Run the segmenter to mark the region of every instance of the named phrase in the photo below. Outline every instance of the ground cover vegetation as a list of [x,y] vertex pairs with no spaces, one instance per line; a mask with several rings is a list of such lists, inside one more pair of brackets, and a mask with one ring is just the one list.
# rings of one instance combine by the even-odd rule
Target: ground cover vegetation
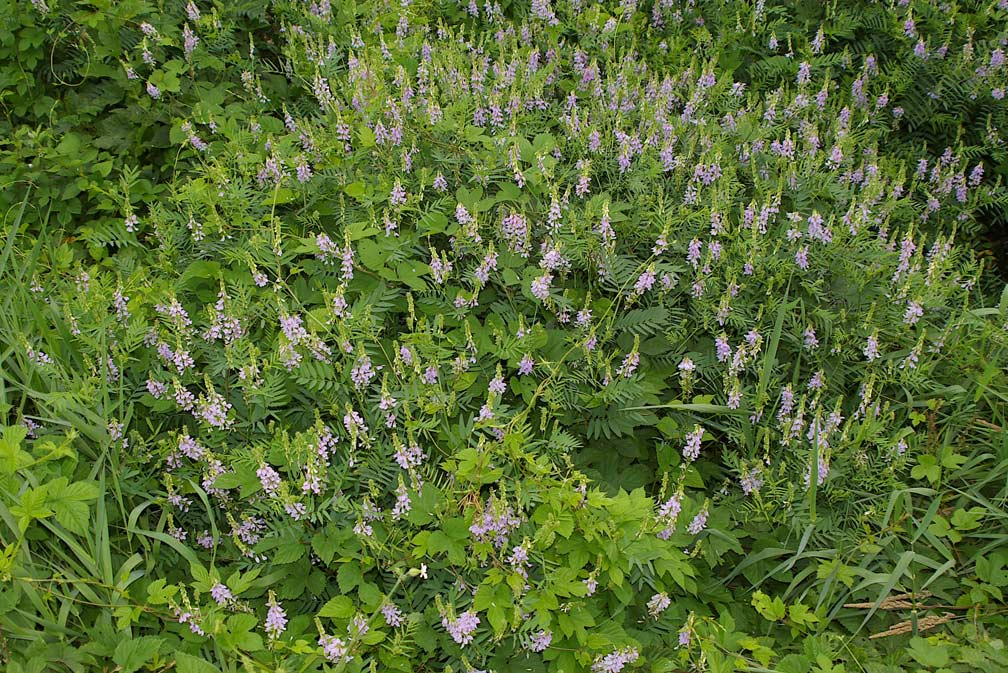
[[172,671],[731,672],[823,673],[1006,670],[1008,559],[1008,291],[1004,287],[1008,2],[729,1],[335,2],[7,2],[0,8],[0,170],[0,667],[5,671]]

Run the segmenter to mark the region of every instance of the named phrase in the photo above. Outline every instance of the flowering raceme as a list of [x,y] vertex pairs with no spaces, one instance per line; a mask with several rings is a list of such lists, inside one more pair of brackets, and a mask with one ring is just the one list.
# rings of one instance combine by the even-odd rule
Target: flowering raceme
[[[1003,315],[975,301],[983,277],[949,232],[973,231],[999,198],[1005,47],[986,24],[967,40],[967,12],[942,12],[917,0],[870,7],[887,48],[876,53],[831,29],[838,9],[783,19],[758,1],[712,13],[710,3],[621,2],[603,12],[589,3],[537,1],[524,10],[492,2],[361,4],[349,24],[327,0],[310,0],[251,17],[227,4],[184,7],[122,28],[122,63],[109,94],[129,92],[108,123],[144,119],[143,143],[99,139],[85,159],[109,180],[80,182],[72,147],[94,113],[84,105],[63,150],[33,135],[72,209],[43,226],[27,208],[0,266],[32,273],[9,283],[10,295],[34,309],[17,326],[1,376],[25,449],[10,449],[17,501],[32,549],[48,525],[74,532],[88,487],[40,486],[76,474],[54,434],[82,419],[74,447],[101,445],[88,469],[122,465],[108,527],[136,538],[113,549],[163,541],[144,567],[143,611],[114,614],[124,633],[153,633],[164,615],[165,641],[183,652],[268,670],[281,666],[487,670],[529,656],[556,670],[700,669],[715,657],[773,669],[775,655],[737,645],[755,620],[740,599],[738,626],[708,616],[720,593],[746,591],[736,570],[810,520],[875,525],[877,498],[904,492],[916,508],[925,435],[987,412],[1001,379],[957,414],[976,363],[963,354],[1002,342]],[[760,630],[769,650],[804,656],[787,638],[800,608]],[[946,124],[972,139],[940,146],[899,140]],[[71,15],[54,8],[36,27],[48,46]],[[126,171],[120,144],[149,169],[171,148],[171,170]],[[3,152],[18,181],[26,163],[20,140]],[[66,624],[112,623],[97,603]],[[35,74],[49,101],[78,95]],[[30,600],[0,617],[23,632]],[[50,178],[24,182],[51,194]],[[984,109],[982,124],[957,118]],[[920,82],[953,82],[929,93]]]
[[467,610],[454,619],[450,619],[446,616],[442,618],[442,625],[448,632],[456,643],[463,647],[472,642],[476,629],[480,623],[480,619],[474,612]]

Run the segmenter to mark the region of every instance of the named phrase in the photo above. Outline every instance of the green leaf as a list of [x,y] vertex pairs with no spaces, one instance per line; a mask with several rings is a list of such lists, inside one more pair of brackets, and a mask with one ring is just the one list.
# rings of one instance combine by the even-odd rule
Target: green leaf
[[937,644],[930,643],[927,639],[920,637],[915,637],[910,640],[908,652],[916,661],[925,666],[933,668],[938,668],[943,667],[949,663],[950,659],[947,645],[943,643]]
[[494,605],[487,610],[487,618],[489,623],[497,634],[502,633],[507,625],[506,613],[502,607]]
[[356,613],[356,609],[353,602],[349,597],[343,596],[336,596],[328,601],[319,611],[319,616],[337,619],[348,619]]
[[925,454],[918,457],[918,464],[912,468],[911,473],[912,478],[917,479],[926,478],[932,485],[936,485],[941,479],[941,467],[937,464],[937,460],[934,455]]
[[132,673],[139,669],[156,655],[164,639],[151,636],[146,636],[138,638],[123,640],[118,643],[113,654],[113,660],[121,669],[120,673]]
[[19,525],[22,530],[26,530],[32,520],[47,518],[54,513],[45,505],[47,498],[47,494],[44,486],[27,489],[21,496],[18,504],[10,508],[11,513],[19,519]]
[[420,276],[429,274],[430,268],[427,264],[417,261],[403,261],[397,268],[397,277],[404,283],[412,289],[418,291],[425,291],[427,288],[427,284]]
[[358,594],[360,599],[364,607],[369,610],[378,609],[384,600],[384,595],[376,584],[369,582],[364,582],[359,585]]
[[323,562],[327,564],[331,562],[338,547],[339,541],[325,530],[321,530],[314,535],[312,539],[312,548],[315,553]]
[[201,658],[180,652],[175,652],[177,673],[220,673],[220,670],[214,665]]
[[237,614],[229,617],[227,623],[231,633],[225,634],[218,634],[218,638],[228,647],[232,647],[249,652],[261,651],[264,647],[263,638],[253,631],[257,626],[257,620],[254,615],[246,614]]
[[788,618],[794,623],[801,626],[807,626],[819,620],[818,616],[809,609],[806,605],[798,603],[790,606],[788,610]]
[[369,270],[376,272],[384,266],[389,255],[389,251],[385,249],[379,242],[373,239],[363,239],[357,246],[357,251],[360,262]]
[[47,503],[52,509],[58,522],[72,532],[79,534],[87,532],[89,525],[89,510],[88,503],[96,499],[99,491],[96,483],[80,481],[67,485],[65,478],[61,478],[49,483]]
[[362,572],[358,563],[352,561],[341,565],[337,573],[337,580],[341,591],[347,593],[359,583],[362,579]]
[[8,426],[3,429],[0,438],[0,474],[12,474],[21,468],[32,464],[33,460],[32,456],[20,448],[21,442],[25,439],[27,430],[22,426]]
[[418,223],[418,233],[422,235],[433,235],[446,231],[449,225],[449,219],[443,212],[432,211],[424,214],[420,219]]
[[980,521],[984,516],[985,510],[979,507],[975,507],[968,510],[963,509],[959,509],[954,512],[951,518],[952,525],[959,531],[966,531],[975,529],[980,527]]
[[767,620],[773,622],[783,620],[786,615],[786,605],[780,597],[771,598],[767,595],[760,591],[756,591],[753,595],[752,600],[752,604],[758,613]]
[[345,193],[349,196],[359,201],[361,200],[365,193],[365,185],[361,182],[355,182],[347,185],[344,188]]
[[147,592],[149,602],[155,605],[162,605],[168,603],[171,598],[178,592],[178,585],[166,585],[166,579],[160,578],[148,584]]

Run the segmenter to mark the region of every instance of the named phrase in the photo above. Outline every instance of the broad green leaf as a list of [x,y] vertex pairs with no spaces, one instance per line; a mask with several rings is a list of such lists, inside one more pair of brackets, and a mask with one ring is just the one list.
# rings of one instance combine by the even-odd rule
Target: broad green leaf
[[319,611],[319,616],[337,619],[349,619],[356,613],[356,609],[352,600],[345,596],[336,596],[329,600]]
[[155,656],[165,639],[149,636],[144,636],[139,638],[123,640],[118,643],[113,654],[113,661],[121,667],[121,673],[132,673],[138,670]]

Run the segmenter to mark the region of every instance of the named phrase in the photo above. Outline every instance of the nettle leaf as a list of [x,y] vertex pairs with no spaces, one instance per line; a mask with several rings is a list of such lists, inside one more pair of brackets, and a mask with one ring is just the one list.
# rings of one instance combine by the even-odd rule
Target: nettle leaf
[[356,608],[352,600],[345,596],[337,596],[327,601],[318,612],[320,617],[326,617],[334,619],[350,619],[356,612]]
[[11,513],[18,518],[20,530],[25,530],[33,520],[43,519],[53,515],[52,510],[45,506],[47,499],[47,489],[43,486],[28,489],[21,495],[18,503],[10,507]]
[[755,591],[752,597],[752,605],[760,615],[769,621],[780,621],[784,619],[787,613],[787,608],[783,600],[779,597],[771,597],[760,591]]
[[24,426],[5,426],[0,433],[0,469],[3,473],[12,474],[22,468],[31,465],[34,460],[30,454],[19,447],[28,433]]
[[181,652],[175,652],[175,666],[178,673],[220,673],[220,670],[214,665],[202,658],[191,655]]
[[117,644],[113,654],[113,661],[119,666],[122,673],[132,673],[138,670],[145,664],[155,657],[165,639],[151,636],[144,636],[139,638],[122,640]]
[[89,524],[89,503],[96,499],[100,490],[96,483],[80,481],[67,484],[67,479],[62,477],[48,484],[47,491],[47,503],[52,509],[58,522],[72,532],[82,534],[88,530]]
[[369,582],[364,582],[359,585],[358,591],[358,595],[363,606],[368,610],[375,610],[383,603],[384,595],[376,584]]
[[359,564],[354,561],[341,564],[337,574],[337,580],[341,591],[348,592],[355,587],[361,582],[363,575]]
[[307,550],[307,546],[297,535],[294,531],[285,531],[283,535],[268,539],[260,544],[264,551],[271,550],[271,556],[274,563],[281,564],[288,564],[297,561],[303,557]]
[[937,642],[930,642],[931,639],[920,637],[915,637],[910,639],[909,647],[907,651],[916,661],[925,666],[932,668],[940,668],[946,666],[950,660],[950,656],[947,643]]
[[312,549],[319,558],[326,564],[330,563],[334,557],[340,543],[338,538],[327,531],[323,530],[316,533],[311,542]]

